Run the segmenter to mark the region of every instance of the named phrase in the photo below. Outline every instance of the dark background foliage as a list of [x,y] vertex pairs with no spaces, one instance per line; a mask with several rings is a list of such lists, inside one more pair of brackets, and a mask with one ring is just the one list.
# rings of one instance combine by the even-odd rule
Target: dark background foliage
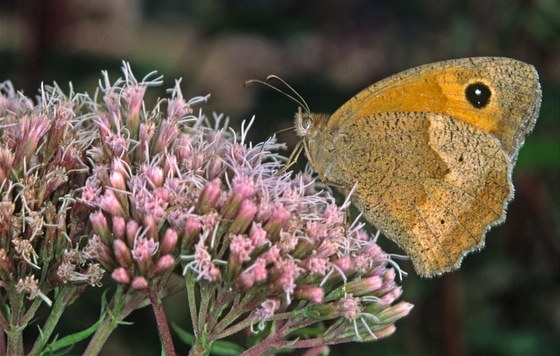
[[[544,88],[541,116],[520,155],[514,178],[516,193],[504,225],[489,232],[485,249],[466,258],[460,271],[430,280],[417,278],[408,262],[401,263],[410,274],[403,282],[405,299],[416,305],[409,317],[397,323],[397,334],[375,343],[333,346],[332,354],[392,354],[507,355],[558,354],[560,350],[560,4],[559,0],[469,1],[400,0],[382,1],[349,0],[263,1],[173,0],[159,1],[111,0],[89,1],[65,0],[0,0],[0,80],[10,79],[28,95],[35,95],[41,82],[57,81],[64,89],[71,80],[76,91],[93,91],[104,68],[117,79],[122,60],[130,61],[138,78],[155,69],[166,76],[166,87],[171,87],[175,78],[183,77],[182,86],[186,96],[212,93],[209,109],[227,113],[237,128],[241,120],[257,115],[252,139],[258,140],[289,126],[297,105],[263,87],[242,88],[244,80],[277,73],[294,86],[316,112],[332,112],[368,84],[410,67],[444,59],[484,55],[513,57],[536,65]],[[146,308],[132,315],[135,325],[120,327],[107,344],[105,354],[159,354],[159,343],[151,312]],[[91,290],[67,312],[61,334],[84,329],[93,323],[99,311],[99,291]],[[171,296],[165,303],[171,319],[186,328],[184,295]],[[279,138],[293,146],[297,138],[290,131]],[[153,91],[151,100],[164,95],[164,89]],[[384,242],[387,251],[398,252],[392,243]],[[183,353],[188,349],[184,344],[177,349]]]

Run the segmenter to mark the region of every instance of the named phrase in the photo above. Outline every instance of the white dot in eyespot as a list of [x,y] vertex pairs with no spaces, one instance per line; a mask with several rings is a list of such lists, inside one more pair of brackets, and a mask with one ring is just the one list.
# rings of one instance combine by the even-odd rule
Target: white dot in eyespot
[[480,96],[482,93],[483,92],[479,89],[476,89],[475,91],[475,95]]

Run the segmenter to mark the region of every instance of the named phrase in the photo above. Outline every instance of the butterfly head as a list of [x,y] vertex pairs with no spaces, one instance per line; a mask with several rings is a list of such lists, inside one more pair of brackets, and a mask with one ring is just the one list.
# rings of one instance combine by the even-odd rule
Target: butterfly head
[[306,110],[304,112],[300,106],[297,113],[295,114],[294,127],[297,135],[302,138],[310,137],[311,134],[324,127],[328,119],[328,115],[324,114],[320,114],[312,113]]
[[314,117],[311,113],[307,112],[303,112],[301,107],[299,107],[295,115],[294,126],[297,135],[302,138],[307,136],[310,130],[314,125]]

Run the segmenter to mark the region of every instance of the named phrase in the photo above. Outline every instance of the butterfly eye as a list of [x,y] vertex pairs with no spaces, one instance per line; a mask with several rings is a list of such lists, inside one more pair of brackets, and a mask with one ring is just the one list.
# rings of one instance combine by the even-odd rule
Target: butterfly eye
[[313,123],[313,119],[311,117],[307,116],[302,119],[301,126],[303,130],[308,130],[312,127]]

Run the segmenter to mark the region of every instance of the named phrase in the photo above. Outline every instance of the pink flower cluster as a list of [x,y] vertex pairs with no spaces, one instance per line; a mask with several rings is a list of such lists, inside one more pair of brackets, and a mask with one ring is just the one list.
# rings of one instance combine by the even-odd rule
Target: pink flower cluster
[[[284,147],[272,138],[254,145],[247,141],[247,124],[236,134],[219,115],[210,119],[192,107],[208,99],[204,96],[185,101],[177,82],[168,99],[161,100],[149,111],[143,99],[148,86],[161,84],[161,78],[137,80],[125,63],[124,79],[111,83],[106,72],[102,88],[102,104],[82,95],[63,101],[57,90],[44,91],[43,106],[35,109],[25,97],[18,97],[6,83],[0,101],[0,243],[0,276],[2,280],[25,277],[42,263],[38,259],[43,250],[54,248],[63,236],[66,248],[56,253],[58,281],[98,283],[90,261],[96,261],[120,284],[133,291],[143,291],[157,285],[161,287],[176,267],[180,267],[185,280],[196,335],[204,335],[210,342],[249,328],[264,335],[260,347],[282,349],[281,340],[290,340],[289,347],[309,347],[358,340],[372,340],[392,334],[396,320],[407,315],[412,305],[397,301],[402,293],[394,278],[401,270],[364,230],[361,223],[347,221],[348,201],[337,207],[329,188],[314,181],[310,172],[295,173],[282,171],[287,160],[277,152]],[[326,329],[320,338],[295,341],[295,330],[319,323]],[[25,261],[26,272],[16,272],[15,260]],[[66,217],[70,210],[74,219]]]
[[33,300],[38,296],[49,304],[48,292],[64,283],[98,285],[103,273],[99,265],[75,249],[84,231],[85,212],[72,208],[77,194],[76,188],[82,186],[88,171],[85,154],[88,144],[80,135],[81,120],[76,113],[80,100],[75,96],[66,97],[58,87],[43,87],[37,106],[28,98],[16,92],[10,82],[2,82],[0,88],[0,287],[9,293],[18,292]]

